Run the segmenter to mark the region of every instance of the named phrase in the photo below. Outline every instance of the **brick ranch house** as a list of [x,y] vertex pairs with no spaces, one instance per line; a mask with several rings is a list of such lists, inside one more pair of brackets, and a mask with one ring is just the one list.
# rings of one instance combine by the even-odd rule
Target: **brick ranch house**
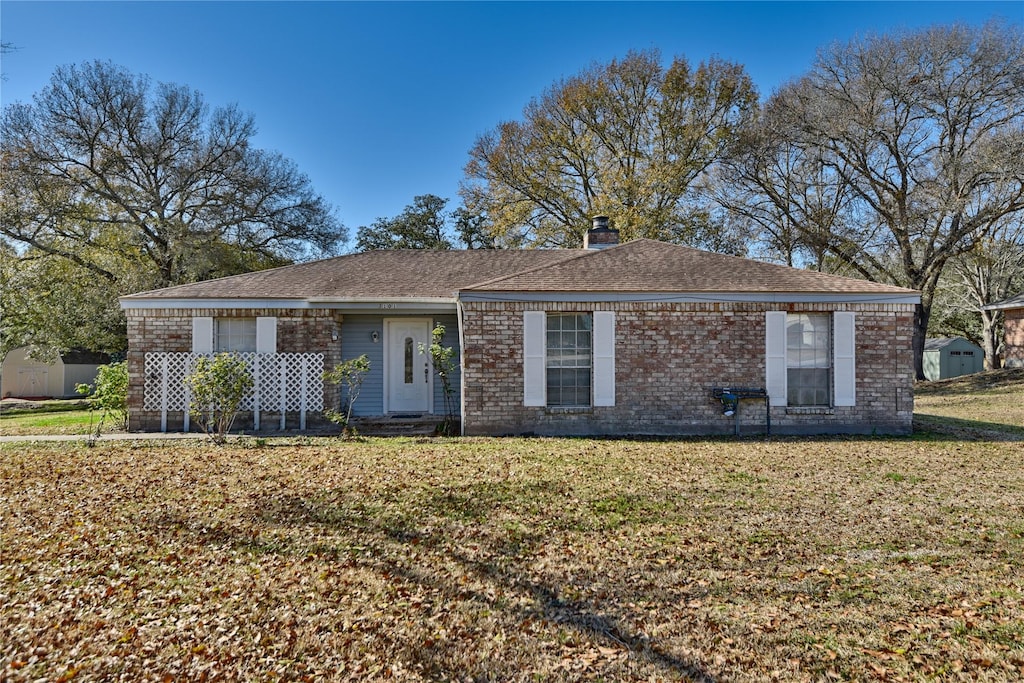
[[1011,298],[986,306],[985,310],[1001,310],[1004,315],[1004,335],[1003,366],[1009,368],[1024,367],[1024,291]]
[[[245,353],[258,383],[246,408],[254,429],[303,427],[323,409],[340,406],[339,389],[323,383],[322,372],[345,359],[367,354],[372,365],[354,410],[357,417],[442,415],[442,390],[420,348],[436,324],[446,327],[444,344],[456,348],[458,402],[464,435],[672,435],[764,432],[769,404],[771,433],[908,433],[911,429],[913,405],[912,325],[917,291],[702,251],[646,239],[621,244],[605,219],[596,219],[582,250],[375,251],[130,295],[120,299],[128,319],[131,427],[136,430],[189,429],[183,380],[195,355],[221,351]],[[767,400],[742,400],[732,417],[724,411],[737,386]]]

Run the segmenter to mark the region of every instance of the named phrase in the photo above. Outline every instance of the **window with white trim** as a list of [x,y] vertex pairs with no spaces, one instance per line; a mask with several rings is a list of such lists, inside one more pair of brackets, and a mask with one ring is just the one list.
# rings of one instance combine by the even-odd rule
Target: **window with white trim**
[[571,313],[528,310],[523,312],[523,405],[531,407],[574,408],[615,406],[615,311],[602,311]]
[[767,311],[765,315],[765,384],[772,406],[790,406],[820,408],[857,406],[857,341],[856,312],[838,311],[831,313],[789,313],[785,311]]
[[257,323],[256,318],[216,318],[215,322],[214,339],[214,351],[218,353],[223,352],[252,353],[257,351]]
[[548,407],[591,407],[593,358],[592,317],[590,313],[548,313],[546,321],[546,340],[545,355],[547,402]]
[[795,406],[829,407],[832,402],[832,351],[831,316],[827,314],[801,314],[787,314],[786,328],[787,405]]

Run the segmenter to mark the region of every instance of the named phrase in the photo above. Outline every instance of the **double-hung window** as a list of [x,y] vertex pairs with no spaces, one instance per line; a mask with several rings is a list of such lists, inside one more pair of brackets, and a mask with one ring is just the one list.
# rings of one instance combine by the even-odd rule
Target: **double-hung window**
[[615,315],[614,311],[563,312],[525,311],[523,315],[523,402],[525,406],[546,407],[554,409],[615,406]]
[[546,376],[547,406],[552,407],[587,407],[591,406],[592,368],[592,318],[590,313],[548,313],[546,323]]
[[218,353],[223,352],[250,353],[256,351],[257,332],[256,327],[256,318],[215,318],[214,351]]
[[789,314],[786,321],[787,404],[791,406],[805,406],[826,407],[831,405],[831,359],[832,351],[830,314]]
[[192,317],[192,352],[198,354],[207,354],[223,352],[248,353],[254,352],[264,354],[277,352],[277,317],[202,317]]
[[765,355],[766,387],[772,405],[815,408],[825,408],[856,405],[856,334],[855,313],[844,311],[829,313],[809,313],[778,311],[768,311],[765,322]]

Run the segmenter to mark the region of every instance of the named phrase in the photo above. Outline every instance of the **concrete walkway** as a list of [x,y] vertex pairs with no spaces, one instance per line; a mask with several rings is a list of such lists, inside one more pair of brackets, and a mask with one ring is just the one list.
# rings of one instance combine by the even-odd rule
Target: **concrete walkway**
[[[358,426],[360,436],[372,437],[377,436],[433,436],[437,420],[431,419],[430,421],[414,420],[389,420],[369,421]],[[210,438],[203,432],[104,432],[96,439],[96,443],[122,441],[167,441],[204,440]],[[340,437],[338,430],[309,429],[305,431],[273,431],[250,433],[231,433],[227,435],[228,442],[242,439],[259,439],[321,437]],[[85,434],[60,434],[8,435],[0,434],[0,443],[21,442],[64,442],[87,441],[91,438]]]
[[[132,433],[116,432],[118,433],[104,433],[97,438],[97,442],[115,441],[184,440],[206,439],[208,435],[201,433],[160,432],[150,433],[146,432]],[[89,435],[81,434],[49,434],[27,435],[0,435],[0,443],[19,442],[59,442],[86,441],[90,439]]]

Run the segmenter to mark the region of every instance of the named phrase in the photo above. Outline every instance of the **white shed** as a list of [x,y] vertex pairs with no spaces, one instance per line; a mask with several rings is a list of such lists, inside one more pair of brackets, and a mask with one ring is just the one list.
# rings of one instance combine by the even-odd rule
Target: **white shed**
[[932,381],[981,372],[984,368],[984,353],[982,348],[961,337],[926,339],[923,357],[924,374],[927,380]]
[[48,363],[29,358],[27,347],[20,347],[7,352],[0,367],[0,397],[35,398],[66,398],[78,396],[75,388],[77,384],[94,384],[99,366],[111,362],[106,354],[91,352],[74,351],[63,354],[55,361]]

